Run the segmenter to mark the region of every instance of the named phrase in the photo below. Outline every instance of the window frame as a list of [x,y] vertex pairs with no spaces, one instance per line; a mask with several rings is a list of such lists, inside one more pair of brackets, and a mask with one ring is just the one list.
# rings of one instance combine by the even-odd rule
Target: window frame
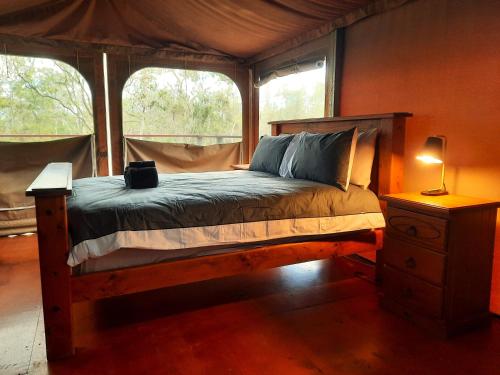
[[206,62],[195,59],[191,59],[185,56],[179,57],[165,56],[165,57],[141,55],[127,56],[115,54],[107,54],[107,62],[109,97],[109,107],[111,144],[113,157],[112,168],[114,174],[122,174],[124,166],[124,152],[122,96],[124,86],[129,77],[142,68],[160,68],[183,69],[221,73],[229,77],[236,85],[240,92],[242,103],[242,147],[243,153],[242,158],[243,162],[248,162],[250,155],[251,134],[252,130],[250,124],[252,120],[250,106],[252,87],[249,80],[250,76],[248,67],[233,61],[225,60],[210,62]]
[[[323,82],[324,88],[322,101],[323,101],[322,107],[323,113],[318,117],[326,117],[326,105],[325,101],[327,96],[327,75],[328,69],[326,63],[326,57],[324,57],[324,65],[316,69],[324,69],[325,76]],[[275,78],[258,87],[259,91],[264,88],[269,84],[274,81],[279,80],[286,77],[290,77],[306,73],[310,71],[317,70],[315,69],[311,69],[309,70],[299,71],[295,73],[287,74],[287,75]],[[262,113],[261,114],[262,108],[260,101],[259,102],[259,138],[263,135],[260,133],[261,127],[261,123],[260,121]],[[292,120],[292,118],[278,118],[277,119],[273,119],[270,121]],[[299,118],[312,118],[313,116],[305,114]],[[269,134],[271,134],[271,129],[269,129]],[[263,95],[259,95],[259,98]]]

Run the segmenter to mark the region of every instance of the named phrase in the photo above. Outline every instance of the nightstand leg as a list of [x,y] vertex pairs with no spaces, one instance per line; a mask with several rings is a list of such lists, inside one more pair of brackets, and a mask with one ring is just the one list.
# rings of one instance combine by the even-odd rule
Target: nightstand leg
[[383,257],[383,249],[381,249],[376,252],[375,278],[375,280],[376,284],[380,285],[382,283],[383,277],[383,264],[384,266]]

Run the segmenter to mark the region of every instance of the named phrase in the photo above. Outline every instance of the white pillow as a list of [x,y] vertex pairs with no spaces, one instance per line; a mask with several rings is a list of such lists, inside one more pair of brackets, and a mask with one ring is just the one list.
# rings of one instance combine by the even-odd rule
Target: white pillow
[[371,174],[375,152],[377,133],[377,129],[373,128],[359,133],[354,158],[351,173],[350,183],[361,187],[367,189],[371,181]]

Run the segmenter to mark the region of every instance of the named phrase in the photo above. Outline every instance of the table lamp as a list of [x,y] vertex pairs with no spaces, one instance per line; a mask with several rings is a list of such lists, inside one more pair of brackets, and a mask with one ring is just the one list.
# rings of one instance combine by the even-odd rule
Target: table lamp
[[420,193],[423,195],[428,195],[433,196],[446,195],[449,193],[446,191],[445,180],[445,164],[446,138],[445,136],[436,135],[428,137],[421,151],[417,156],[417,159],[427,164],[441,164],[442,168],[441,175],[441,184],[440,188],[434,189],[425,190]]

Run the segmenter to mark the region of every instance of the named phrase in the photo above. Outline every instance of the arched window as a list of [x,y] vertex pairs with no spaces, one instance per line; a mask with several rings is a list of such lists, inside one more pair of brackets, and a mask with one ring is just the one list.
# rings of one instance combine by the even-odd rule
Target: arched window
[[0,141],[34,141],[56,139],[94,133],[91,92],[89,86],[83,77],[77,70],[65,63],[51,59],[5,55],[0,58]]
[[235,83],[229,78],[223,74],[210,72],[161,68],[144,68],[131,76],[126,83],[123,92],[123,132],[125,136],[158,141],[176,143],[188,143],[202,145],[239,142],[242,137],[242,103],[239,91]]

